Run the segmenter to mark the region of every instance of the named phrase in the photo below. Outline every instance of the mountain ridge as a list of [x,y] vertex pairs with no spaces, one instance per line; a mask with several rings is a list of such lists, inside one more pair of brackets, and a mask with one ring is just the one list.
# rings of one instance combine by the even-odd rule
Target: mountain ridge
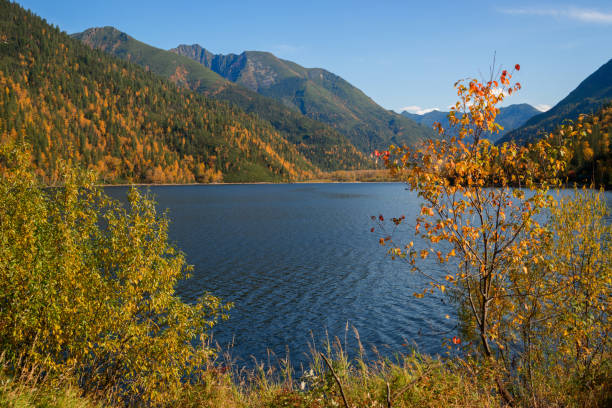
[[265,96],[273,98],[311,118],[331,125],[343,133],[361,152],[368,153],[377,148],[387,148],[389,144],[414,144],[423,139],[435,136],[432,130],[419,125],[411,120],[381,107],[360,90],[337,75],[321,68],[305,68],[291,61],[281,59],[268,52],[260,51],[245,51],[240,54],[214,54],[197,44],[189,45],[182,44],[170,50],[200,63],[228,80],[242,85]]
[[[496,118],[496,122],[504,128],[499,134],[493,135],[489,135],[487,138],[494,142],[498,140],[506,134],[527,122],[530,118],[541,112],[534,107],[525,103],[520,104],[514,104],[500,108],[500,112]],[[414,114],[404,110],[401,114],[414,120],[419,123],[430,127],[436,122],[440,122],[445,129],[449,128],[447,116],[449,112],[434,110],[423,114]]]
[[549,110],[531,118],[522,126],[507,134],[497,142],[501,143],[511,140],[515,140],[522,143],[530,142],[542,135],[553,131],[567,120],[575,120],[582,114],[594,114],[612,99],[612,58],[586,78],[562,100]]

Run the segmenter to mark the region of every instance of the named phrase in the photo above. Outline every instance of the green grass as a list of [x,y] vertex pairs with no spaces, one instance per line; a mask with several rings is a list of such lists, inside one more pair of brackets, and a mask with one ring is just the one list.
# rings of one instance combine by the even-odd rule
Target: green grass
[[5,361],[3,356],[0,356],[0,407],[14,408],[38,407],[43,408],[90,408],[101,407],[100,396],[96,399],[83,396],[83,391],[76,386],[67,378],[47,378],[34,367],[24,366],[17,372],[10,370],[11,364]]

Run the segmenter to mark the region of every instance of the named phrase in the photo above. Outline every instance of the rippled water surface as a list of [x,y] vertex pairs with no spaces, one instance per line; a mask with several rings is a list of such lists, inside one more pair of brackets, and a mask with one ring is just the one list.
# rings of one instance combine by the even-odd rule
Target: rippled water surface
[[[406,344],[416,344],[422,352],[442,352],[441,339],[452,337],[455,324],[453,309],[437,296],[415,299],[412,295],[421,283],[405,264],[390,259],[378,242],[382,234],[369,232],[374,225],[369,216],[382,214],[387,218],[404,214],[408,222],[404,231],[396,232],[396,236],[404,235],[409,242],[419,204],[417,196],[398,183],[357,183],[350,184],[215,185],[205,186],[170,186],[150,187],[161,209],[167,209],[171,220],[170,238],[187,256],[188,262],[195,267],[192,277],[179,285],[178,291],[185,300],[194,300],[206,290],[235,304],[229,319],[214,327],[214,340],[223,346],[233,342],[232,355],[238,362],[251,364],[253,360],[267,361],[267,349],[283,358],[289,348],[293,364],[307,363],[308,342],[324,340],[326,332],[343,340],[348,322],[350,345],[353,338],[352,327],[356,328],[366,349],[375,347],[385,355],[406,350]],[[112,197],[125,197],[126,187],[107,188]]]

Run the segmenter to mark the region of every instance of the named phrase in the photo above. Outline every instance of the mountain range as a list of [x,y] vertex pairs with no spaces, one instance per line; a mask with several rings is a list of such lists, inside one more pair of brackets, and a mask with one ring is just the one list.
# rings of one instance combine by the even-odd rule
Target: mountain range
[[[156,73],[209,96],[231,102],[250,113],[255,113],[268,120],[281,131],[287,122],[287,117],[293,117],[294,122],[307,118],[334,130],[346,139],[361,152],[367,155],[375,149],[383,149],[392,143],[412,145],[425,138],[434,137],[434,133],[429,129],[379,106],[362,92],[338,76],[322,69],[306,69],[292,62],[280,59],[269,53],[250,51],[240,54],[214,55],[198,45],[188,46],[182,45],[170,51],[161,50],[141,42],[111,27],[90,28],[73,36],[89,45],[145,67]],[[287,136],[295,138],[296,130],[305,126],[299,125],[290,128]],[[301,135],[307,139],[309,135]]]
[[[341,150],[348,153],[350,144],[366,155],[376,149],[385,149],[390,144],[415,144],[421,139],[435,137],[430,127],[437,121],[447,128],[447,112],[434,111],[421,115],[404,112],[400,115],[379,106],[362,92],[338,76],[321,68],[305,68],[293,62],[281,59],[268,52],[246,51],[239,54],[214,54],[198,44],[178,46],[166,52],[139,42],[111,27],[88,29],[74,36],[93,47],[102,49],[115,55],[141,65],[180,84],[210,96],[232,102],[248,112],[257,114],[270,122],[290,141],[303,146],[302,151],[309,160],[325,169],[338,169],[342,167],[320,162],[321,153],[309,154],[306,145],[312,151],[319,145],[342,146]],[[516,104],[501,108],[496,121],[505,129],[498,134],[488,135],[491,141],[500,143],[513,139],[523,142],[533,140],[539,133],[548,132],[559,126],[564,120],[577,118],[579,114],[596,112],[607,100],[612,99],[612,60],[586,79],[576,89],[549,111],[541,112],[529,104]],[[315,122],[320,127],[319,138],[314,138],[295,129],[310,129]],[[305,118],[312,119],[311,126],[301,125]],[[360,163],[353,168],[363,166],[360,161],[353,159],[348,161]],[[287,126],[290,117],[295,125]],[[338,132],[333,136],[330,128]]]
[[[515,104],[500,108],[500,111],[496,118],[496,122],[502,126],[504,129],[497,134],[490,134],[486,137],[493,142],[495,142],[506,134],[522,125],[528,120],[541,112],[529,104],[524,103],[522,104]],[[448,112],[435,110],[422,114],[417,114],[406,111],[401,112],[403,115],[425,126],[432,127],[435,122],[439,122],[443,128],[448,129]]]
[[[181,45],[171,50],[162,50],[138,41],[112,27],[94,28],[69,36],[36,15],[7,0],[0,0],[0,26],[2,34],[0,45],[0,134],[0,140],[23,140],[31,145],[34,164],[41,178],[52,184],[57,178],[61,160],[70,160],[97,171],[104,182],[157,182],[264,181],[300,180],[316,177],[323,171],[365,169],[377,165],[368,157],[374,149],[385,149],[391,144],[413,145],[426,138],[435,137],[431,124],[436,120],[446,124],[446,112],[433,111],[424,115],[399,114],[382,108],[362,92],[337,75],[320,68],[306,68],[266,52],[246,51],[239,54],[214,54],[199,45]],[[612,98],[612,63],[611,59],[548,112],[540,113],[528,104],[512,105],[501,109],[498,120],[505,129],[497,143],[512,139],[526,142],[556,128],[566,119],[576,119],[580,114],[596,112]],[[590,146],[602,145],[591,139]]]
[[291,143],[311,162],[324,170],[355,169],[372,167],[373,163],[342,134],[330,126],[309,118],[285,106],[280,103],[227,80],[200,64],[186,57],[145,44],[111,27],[89,29],[81,33],[73,34],[72,37],[94,48],[138,65],[179,85],[211,98],[231,103],[248,113],[253,114],[268,122],[287,140]]
[[420,126],[396,113],[381,107],[361,91],[337,75],[320,68],[305,68],[293,62],[281,59],[268,52],[254,51],[246,51],[239,54],[214,54],[197,44],[192,45],[180,45],[171,51],[196,61],[229,80],[265,96],[273,98],[311,118],[333,126],[347,136],[355,146],[363,152],[368,153],[376,149],[386,149],[391,143],[412,145],[422,139],[435,136],[430,128]]

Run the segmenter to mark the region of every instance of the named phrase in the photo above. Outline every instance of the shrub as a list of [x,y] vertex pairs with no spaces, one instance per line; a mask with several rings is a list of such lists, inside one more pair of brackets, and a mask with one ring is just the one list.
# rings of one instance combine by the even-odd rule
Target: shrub
[[519,390],[525,399],[539,402],[541,406],[551,405],[554,400],[563,400],[565,405],[590,406],[606,406],[612,401],[612,368],[610,364],[612,340],[612,327],[610,323],[610,295],[612,287],[612,226],[607,218],[609,213],[603,194],[584,189],[560,198],[557,205],[550,209],[550,216],[547,224],[548,236],[528,257],[527,272],[513,274],[515,283],[510,297],[514,303],[508,316],[512,324],[506,325],[507,350],[505,360],[515,362]]
[[72,373],[84,389],[108,391],[126,404],[167,402],[175,399],[185,384],[198,381],[202,368],[211,356],[211,349],[205,346],[208,331],[227,309],[216,297],[205,293],[195,304],[185,304],[175,293],[175,286],[192,268],[186,264],[184,255],[168,243],[168,219],[157,214],[153,200],[133,189],[129,192],[127,207],[111,199],[94,184],[93,176],[80,173],[65,164],[62,169],[64,176],[62,188],[44,188],[37,182],[24,148],[7,144],[0,146],[0,347],[15,367],[25,362],[38,367],[46,374]]

